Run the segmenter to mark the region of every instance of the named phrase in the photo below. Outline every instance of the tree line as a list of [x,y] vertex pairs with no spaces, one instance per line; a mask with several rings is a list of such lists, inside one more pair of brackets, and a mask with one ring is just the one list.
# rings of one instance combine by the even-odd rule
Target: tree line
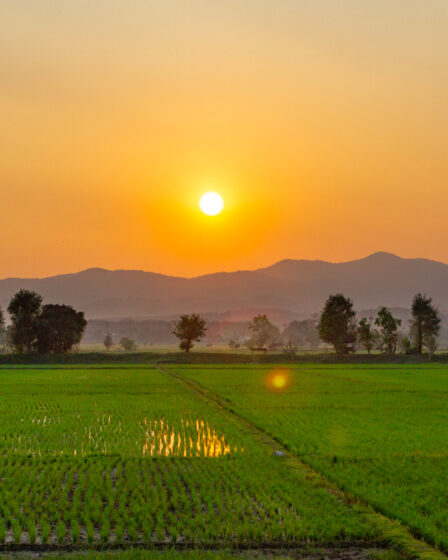
[[22,289],[14,295],[9,304],[7,310],[10,316],[10,325],[6,327],[4,314],[0,308],[0,338],[3,347],[9,347],[18,353],[36,353],[40,354],[57,353],[64,353],[69,351],[80,342],[87,323],[83,312],[76,311],[72,306],[57,304],[44,304],[41,296],[35,292]]
[[[413,298],[411,309],[412,317],[408,334],[402,337],[400,319],[393,316],[391,310],[384,306],[379,309],[375,318],[361,318],[358,322],[352,300],[341,294],[329,295],[318,321],[312,319],[291,322],[281,333],[265,314],[256,315],[248,325],[249,336],[245,340],[231,339],[228,344],[233,350],[244,344],[253,351],[281,350],[294,356],[301,342],[315,348],[320,340],[333,346],[336,353],[342,355],[355,352],[360,346],[370,354],[372,350],[377,349],[389,355],[396,353],[399,339],[403,350],[407,353],[422,354],[425,349],[431,354],[437,349],[441,323],[440,316],[430,297],[420,293]],[[8,346],[18,353],[66,353],[79,344],[87,324],[84,314],[67,305],[53,304],[43,304],[42,297],[34,291],[20,290],[11,300],[7,309],[11,320],[10,326],[6,327],[4,314],[0,308],[0,346]],[[184,314],[174,323],[172,332],[179,340],[179,348],[188,353],[194,345],[205,337],[207,330],[206,320],[198,314]],[[136,345],[132,339],[124,337],[119,341],[122,348],[128,351],[135,351]],[[112,337],[108,333],[103,342],[108,351],[113,344]]]
[[[244,342],[252,351],[266,351],[270,349],[281,349],[286,353],[296,355],[298,338],[315,344],[317,335],[322,342],[332,345],[337,354],[344,355],[356,351],[358,347],[365,349],[369,355],[375,349],[390,355],[396,354],[401,334],[402,321],[394,316],[389,308],[384,306],[379,309],[375,318],[362,318],[357,322],[353,301],[342,294],[335,294],[328,297],[317,324],[313,320],[293,321],[281,334],[277,326],[272,323],[265,314],[259,314],[253,318],[248,327],[250,335]],[[441,323],[440,315],[429,296],[419,293],[413,299],[411,307],[412,317],[408,334],[401,338],[402,349],[409,354],[422,354],[425,349],[432,355],[437,349]],[[198,314],[182,316],[175,326],[174,333],[180,340],[180,348],[187,352],[206,335],[206,321]],[[233,349],[239,348],[241,343],[230,339],[229,346]]]
[[[362,318],[358,323],[352,300],[341,294],[329,295],[322,312],[318,326],[318,330],[321,340],[333,346],[336,352],[341,355],[355,351],[357,342],[369,353],[374,349],[378,349],[389,355],[396,354],[400,334],[401,320],[393,316],[392,312],[386,307],[381,307],[375,318]],[[404,352],[409,353],[422,354],[425,347],[431,355],[436,351],[441,322],[439,313],[433,304],[431,298],[419,292],[413,299],[411,309],[412,318],[408,335],[401,340]]]
[[[250,336],[246,337],[235,335],[228,340],[229,347],[234,350],[238,349],[243,345],[254,351],[262,351],[284,349],[289,352],[294,347],[301,345],[317,348],[319,344],[319,339],[316,327],[316,321],[312,319],[291,322],[281,334],[277,326],[268,319],[267,315],[259,314],[252,319],[248,326]],[[172,326],[172,332],[179,340],[179,347],[182,351],[189,352],[197,342],[201,341],[207,335],[207,321],[198,314],[184,314]],[[129,337],[122,337],[117,344],[125,351],[136,351],[137,343]],[[108,333],[104,336],[103,343],[108,353],[115,344],[112,334]],[[288,337],[288,344],[284,345],[281,341],[284,337]]]

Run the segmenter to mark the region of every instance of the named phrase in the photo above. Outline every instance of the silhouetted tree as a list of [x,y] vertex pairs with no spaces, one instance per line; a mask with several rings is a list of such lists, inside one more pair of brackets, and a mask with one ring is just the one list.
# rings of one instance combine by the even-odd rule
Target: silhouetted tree
[[111,334],[108,333],[104,338],[104,339],[103,343],[107,351],[109,352],[111,347],[114,345],[113,340]]
[[394,317],[387,307],[382,307],[378,312],[377,318],[375,320],[375,324],[379,327],[380,346],[383,351],[390,355],[394,354],[396,351],[399,334],[399,328],[401,324],[401,320]]
[[6,334],[7,336],[6,324],[4,314],[2,309],[0,306],[0,348],[3,350],[7,349],[6,348]]
[[359,321],[357,330],[358,334],[358,340],[361,345],[366,349],[370,356],[371,351],[374,347],[377,336],[375,330],[373,329],[371,321],[365,318],[363,318]]
[[353,345],[356,340],[356,325],[355,318],[356,314],[353,308],[353,301],[341,294],[330,295],[326,302],[319,321],[318,329],[321,340],[333,345],[335,350],[339,354],[346,354],[353,350]]
[[179,345],[180,349],[188,353],[194,345],[195,342],[197,342],[203,338],[206,332],[206,321],[198,314],[182,315],[176,323],[173,333],[180,341]]
[[128,337],[122,337],[119,344],[125,351],[129,351],[130,352],[136,350],[137,346],[137,345],[134,340]]
[[270,344],[276,341],[279,336],[279,328],[271,322],[265,314],[259,314],[253,318],[248,327],[252,334],[249,343],[250,346],[258,348],[265,348]]
[[412,305],[412,333],[414,334],[417,353],[422,354],[424,345],[427,346],[431,353],[435,351],[437,344],[437,338],[439,334],[441,321],[437,310],[432,303],[432,299],[420,293],[414,297]]
[[70,306],[64,305],[48,304],[42,307],[42,297],[37,293],[22,289],[12,298],[8,307],[8,311],[11,317],[11,324],[8,330],[8,341],[18,353],[37,351],[39,353],[63,353],[72,349],[74,345],[79,343],[87,323],[82,312],[78,312]]
[[37,341],[37,323],[41,311],[42,297],[34,292],[22,289],[14,295],[8,306],[8,311],[11,317],[11,329],[10,331],[11,343],[17,352],[22,353],[26,351],[29,352],[35,350]]
[[76,311],[73,307],[66,305],[52,304],[48,304],[43,306],[42,310],[37,319],[37,342],[36,344],[38,353],[64,353],[69,351],[80,342],[87,323],[84,317],[84,313]]

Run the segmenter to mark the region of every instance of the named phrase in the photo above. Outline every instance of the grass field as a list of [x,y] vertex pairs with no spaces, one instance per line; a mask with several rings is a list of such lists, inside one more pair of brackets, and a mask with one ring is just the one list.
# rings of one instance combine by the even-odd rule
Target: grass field
[[[399,519],[405,529],[446,551],[448,539],[446,474],[448,440],[446,436],[448,367],[417,367],[303,366],[299,368],[252,366],[172,366],[53,367],[0,368],[0,544],[3,548],[54,547],[68,551],[77,547],[192,546],[201,548],[329,546],[370,547],[387,545],[383,525]],[[385,515],[379,520],[372,515],[372,507]]]
[[414,535],[421,536],[444,551],[448,551],[448,488],[446,483],[448,472],[448,368],[443,366],[408,366],[404,369],[397,366],[353,367],[346,366],[309,366],[284,370],[290,384],[289,390],[281,391],[268,387],[267,376],[272,369],[262,368],[176,368],[183,374],[224,398],[237,413],[276,438],[288,449],[338,485],[364,500],[391,518],[397,519],[411,529]]

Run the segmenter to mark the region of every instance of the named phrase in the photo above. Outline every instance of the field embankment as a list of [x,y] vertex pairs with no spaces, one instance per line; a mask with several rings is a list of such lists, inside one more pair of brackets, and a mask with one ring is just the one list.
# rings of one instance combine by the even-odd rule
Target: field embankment
[[433,363],[448,364],[448,352],[438,353],[432,356],[426,355],[414,355],[398,354],[390,356],[383,354],[355,354],[344,356],[339,356],[333,353],[308,353],[298,354],[293,358],[281,353],[253,353],[209,352],[194,351],[189,353],[177,352],[146,352],[77,352],[62,354],[47,354],[43,355],[31,354],[16,354],[12,353],[0,354],[0,365],[65,364],[93,365],[106,364],[131,364],[135,365],[163,363],[168,364],[277,364],[281,363],[294,364],[414,364],[424,364]]

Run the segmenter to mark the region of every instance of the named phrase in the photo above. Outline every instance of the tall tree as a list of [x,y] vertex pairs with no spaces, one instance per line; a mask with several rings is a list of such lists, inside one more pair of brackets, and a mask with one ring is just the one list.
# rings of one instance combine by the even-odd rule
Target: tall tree
[[6,335],[7,331],[6,328],[6,324],[4,314],[2,309],[0,306],[0,347],[3,351],[6,347]]
[[84,313],[76,311],[73,307],[66,305],[48,304],[43,306],[42,310],[37,320],[37,349],[38,353],[64,353],[70,351],[75,345],[79,343],[87,323],[84,317]]
[[363,318],[359,321],[357,330],[358,334],[358,341],[367,351],[369,355],[375,344],[376,337],[377,337],[375,330],[372,325],[372,322],[366,318]]
[[333,345],[335,350],[339,354],[346,354],[353,350],[353,344],[356,340],[356,325],[355,318],[356,314],[353,308],[353,301],[341,294],[336,294],[328,297],[321,315],[318,327],[320,337],[323,341]]
[[382,307],[378,312],[377,318],[375,319],[375,323],[379,328],[379,335],[382,349],[388,354],[391,355],[395,353],[399,336],[399,328],[401,325],[401,320],[394,317],[387,307]]
[[37,341],[37,325],[39,316],[41,311],[42,297],[38,294],[34,292],[23,289],[14,295],[8,306],[8,312],[11,317],[11,328],[10,332],[11,338],[11,343],[17,352],[22,353],[26,351],[30,352],[35,350]]
[[265,314],[259,314],[253,318],[249,325],[249,329],[251,333],[250,345],[257,348],[264,348],[271,343],[274,342],[279,335],[279,330],[277,326],[272,323]]
[[413,298],[412,309],[412,332],[415,338],[415,345],[418,353],[422,354],[424,344],[432,353],[435,348],[437,343],[437,338],[439,334],[441,321],[437,310],[432,303],[432,299],[425,295],[419,293]]
[[206,321],[198,314],[182,315],[176,323],[173,333],[180,341],[179,345],[180,349],[188,353],[194,345],[195,342],[197,342],[203,338],[206,332]]

